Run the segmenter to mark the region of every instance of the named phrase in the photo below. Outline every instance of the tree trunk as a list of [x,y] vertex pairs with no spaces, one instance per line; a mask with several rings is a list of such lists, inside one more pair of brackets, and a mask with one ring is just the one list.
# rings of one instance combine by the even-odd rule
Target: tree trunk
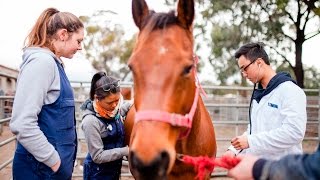
[[296,55],[295,60],[295,66],[294,71],[296,78],[298,87],[304,88],[304,73],[302,61],[302,46],[304,42],[304,33],[301,29],[297,34],[297,38],[295,42]]

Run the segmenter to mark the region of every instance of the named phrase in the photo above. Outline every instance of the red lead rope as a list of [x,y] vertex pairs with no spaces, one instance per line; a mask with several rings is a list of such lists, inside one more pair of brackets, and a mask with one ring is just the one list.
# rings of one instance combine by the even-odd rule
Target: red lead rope
[[227,156],[223,156],[220,158],[212,158],[200,156],[201,157],[194,157],[186,155],[183,155],[179,154],[177,158],[187,164],[193,165],[197,171],[198,173],[196,179],[203,180],[205,177],[207,173],[211,173],[214,169],[215,166],[218,166],[223,168],[230,169],[236,166],[240,161],[240,159],[236,157]]

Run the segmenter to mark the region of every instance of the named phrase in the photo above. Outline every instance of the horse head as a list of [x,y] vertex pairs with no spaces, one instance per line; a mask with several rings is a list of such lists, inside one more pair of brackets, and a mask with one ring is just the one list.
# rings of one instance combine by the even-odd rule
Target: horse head
[[[136,179],[166,179],[168,174],[173,171],[176,160],[177,151],[186,152],[185,148],[192,148],[193,144],[192,139],[197,136],[195,128],[199,130],[201,126],[199,122],[195,122],[193,119],[201,114],[197,105],[203,104],[196,85],[196,64],[193,52],[193,43],[192,25],[194,17],[194,0],[179,0],[176,16],[174,11],[167,13],[158,13],[149,10],[147,3],[143,0],[132,0],[132,12],[135,25],[140,29],[136,43],[128,64],[133,74],[134,84],[134,105],[136,110],[135,119],[135,123],[131,133],[129,158],[131,171]],[[213,128],[210,120],[203,125],[209,125],[208,129],[209,138],[214,138],[212,136]],[[212,155],[214,151],[208,150],[209,154]],[[193,154],[200,154],[197,150]]]

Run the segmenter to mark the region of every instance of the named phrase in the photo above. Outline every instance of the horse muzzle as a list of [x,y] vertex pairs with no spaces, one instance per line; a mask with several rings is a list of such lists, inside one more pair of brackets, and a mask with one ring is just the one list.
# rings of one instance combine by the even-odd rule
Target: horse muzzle
[[167,178],[167,173],[169,165],[170,159],[169,153],[165,151],[163,151],[157,155],[154,159],[149,162],[143,162],[139,157],[134,151],[130,151],[129,160],[130,158],[130,168],[133,175],[135,179],[140,180],[151,180],[149,179],[156,180],[166,180]]

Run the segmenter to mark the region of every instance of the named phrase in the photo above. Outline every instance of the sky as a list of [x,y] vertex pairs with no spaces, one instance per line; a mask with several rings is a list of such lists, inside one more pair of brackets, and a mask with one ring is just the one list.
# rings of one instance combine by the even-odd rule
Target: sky
[[[139,31],[137,29],[133,21],[131,11],[131,0],[21,0],[0,0],[0,16],[1,20],[0,37],[0,64],[18,70],[21,63],[22,49],[25,38],[34,24],[36,20],[43,10],[49,7],[54,7],[61,11],[67,11],[79,16],[90,16],[95,12],[101,10],[110,10],[117,13],[112,20],[114,23],[118,23],[122,25],[126,33],[133,34]],[[94,71],[89,61],[85,60],[78,52],[71,60],[67,59],[64,60],[66,72],[70,79],[75,81],[82,80],[90,81]],[[164,1],[162,2],[158,0],[146,0],[149,7],[158,11],[166,11],[168,8],[164,5]]]
[[[131,0],[0,0],[0,16],[1,20],[0,37],[0,64],[14,69],[18,69],[21,62],[22,48],[24,40],[28,33],[43,10],[49,7],[54,7],[61,11],[67,11],[79,16],[90,16],[95,12],[99,10],[110,10],[117,13],[113,19],[114,23],[118,23],[122,25],[126,33],[133,34],[139,31],[134,24],[131,12]],[[70,80],[76,81],[81,80],[90,81],[94,71],[89,62],[83,58],[80,54],[76,54],[74,58],[70,60],[64,60],[67,74]],[[308,65],[314,65],[320,69],[320,34],[318,36],[305,42],[303,49],[303,62]],[[150,9],[154,9],[156,11],[167,11],[175,8],[175,6],[171,7],[164,6],[164,0],[146,0]],[[209,66],[205,66],[209,68],[203,70],[200,80],[212,79],[213,73]]]

